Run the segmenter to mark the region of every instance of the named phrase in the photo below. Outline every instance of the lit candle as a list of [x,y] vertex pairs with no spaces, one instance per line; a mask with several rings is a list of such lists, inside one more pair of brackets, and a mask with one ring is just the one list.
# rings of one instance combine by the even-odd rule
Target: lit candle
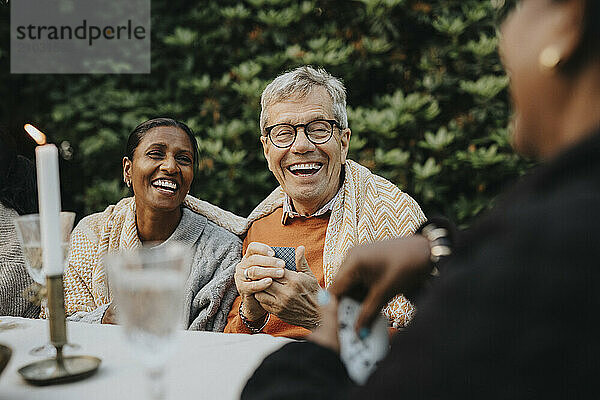
[[41,244],[43,251],[43,259],[44,271],[46,276],[55,276],[63,274],[63,258],[61,244],[60,213],[61,208],[58,160],[58,150],[56,146],[52,144],[46,144],[46,140],[45,135],[36,128],[27,123],[24,128],[38,144],[35,151],[36,157],[38,196],[40,216]]

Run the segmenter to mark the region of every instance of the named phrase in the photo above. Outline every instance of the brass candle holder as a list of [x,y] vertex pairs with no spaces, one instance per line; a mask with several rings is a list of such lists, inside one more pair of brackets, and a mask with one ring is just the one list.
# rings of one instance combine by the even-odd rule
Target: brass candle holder
[[47,300],[50,341],[56,349],[55,357],[39,361],[26,365],[18,370],[19,374],[29,383],[35,385],[46,385],[76,381],[87,378],[96,372],[101,362],[100,358],[84,355],[64,356],[63,349],[67,342],[66,321],[64,304],[63,275],[46,276]]

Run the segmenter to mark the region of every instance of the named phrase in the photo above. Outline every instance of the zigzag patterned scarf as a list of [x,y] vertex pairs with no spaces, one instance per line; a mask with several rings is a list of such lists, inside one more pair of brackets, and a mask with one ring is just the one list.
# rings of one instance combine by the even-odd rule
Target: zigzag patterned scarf
[[[414,233],[426,219],[417,202],[386,179],[371,173],[368,169],[353,161],[347,160],[345,167],[345,175],[342,192],[333,206],[325,238],[323,261],[324,274],[326,287],[330,286],[348,251],[356,245],[397,237],[408,236]],[[405,326],[411,319],[415,311],[413,305],[400,294],[388,304],[383,311],[388,318],[400,326]],[[283,205],[284,193],[279,186],[252,211],[247,220],[252,222],[269,214]]]

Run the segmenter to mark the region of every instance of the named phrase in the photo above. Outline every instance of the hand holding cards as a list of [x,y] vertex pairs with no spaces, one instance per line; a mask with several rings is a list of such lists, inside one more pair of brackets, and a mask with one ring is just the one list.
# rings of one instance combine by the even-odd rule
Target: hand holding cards
[[376,318],[371,327],[370,332],[365,331],[365,337],[361,338],[357,334],[354,327],[359,313],[361,304],[357,301],[349,297],[343,297],[340,301],[338,307],[338,333],[340,348],[340,357],[345,365],[349,376],[355,382],[360,385],[364,384],[375,368],[378,362],[385,357],[389,348],[388,325],[384,318],[380,315]]

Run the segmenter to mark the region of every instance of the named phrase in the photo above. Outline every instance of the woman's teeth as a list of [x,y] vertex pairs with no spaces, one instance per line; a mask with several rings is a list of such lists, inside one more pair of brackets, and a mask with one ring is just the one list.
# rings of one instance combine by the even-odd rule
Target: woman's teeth
[[165,190],[171,192],[175,192],[177,189],[177,185],[175,182],[167,180],[161,179],[156,181],[155,181],[151,184],[156,188],[161,190]]

